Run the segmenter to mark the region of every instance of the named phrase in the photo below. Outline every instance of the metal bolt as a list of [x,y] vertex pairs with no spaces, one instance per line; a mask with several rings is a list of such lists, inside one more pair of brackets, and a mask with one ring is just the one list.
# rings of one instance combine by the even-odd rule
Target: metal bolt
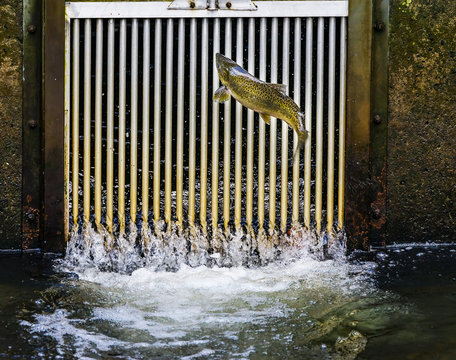
[[33,119],[28,121],[28,126],[32,129],[36,128],[37,126],[37,121]]
[[380,124],[382,121],[382,117],[378,114],[376,114],[373,119],[373,120],[375,124]]
[[372,215],[374,219],[378,220],[381,216],[381,212],[379,208],[377,207],[373,207],[372,210]]
[[379,20],[375,22],[374,26],[374,30],[378,32],[382,32],[385,28],[385,23],[383,21]]
[[231,2],[227,2],[226,5],[227,8],[230,9],[232,5]]
[[27,31],[32,34],[36,32],[37,28],[35,25],[28,25],[27,27]]
[[189,5],[191,9],[194,9],[195,7],[195,2],[193,1],[191,1]]
[[37,216],[33,213],[27,213],[27,216],[26,214],[28,222],[31,223],[35,221],[36,217]]

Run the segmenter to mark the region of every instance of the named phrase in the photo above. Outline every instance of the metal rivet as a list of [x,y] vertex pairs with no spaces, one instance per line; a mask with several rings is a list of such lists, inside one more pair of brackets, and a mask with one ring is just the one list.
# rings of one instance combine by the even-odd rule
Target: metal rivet
[[379,20],[375,22],[374,26],[374,30],[378,32],[382,32],[385,28],[385,23],[383,21]]
[[28,126],[33,129],[34,128],[38,127],[37,126],[37,121],[35,120],[29,120],[28,122]]
[[195,8],[195,2],[191,1],[189,5],[191,9],[192,7],[192,9]]
[[232,5],[231,2],[227,2],[226,5],[227,8],[230,9]]
[[32,213],[27,213],[27,216],[26,214],[28,222],[31,223],[35,221],[36,217],[36,215]]
[[27,27],[27,31],[32,34],[36,32],[37,28],[35,25],[28,25]]
[[374,206],[372,209],[372,215],[374,219],[379,219],[381,216],[381,212],[379,208]]
[[382,118],[381,116],[377,114],[378,115],[375,115],[373,119],[375,124],[380,124],[382,122]]

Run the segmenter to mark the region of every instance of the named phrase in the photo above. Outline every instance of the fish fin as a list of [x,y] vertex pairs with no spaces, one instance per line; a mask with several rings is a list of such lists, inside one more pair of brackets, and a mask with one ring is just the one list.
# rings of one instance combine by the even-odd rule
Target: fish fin
[[265,113],[260,113],[260,117],[264,120],[266,124],[270,125],[270,115],[264,114]]
[[271,83],[267,84],[279,91],[285,94],[287,93],[287,87],[288,89],[287,85],[283,84]]
[[300,150],[304,145],[308,136],[308,131],[306,130],[301,130],[297,132],[298,137],[298,141],[297,146],[294,152],[293,157],[293,163],[295,160],[298,153],[299,155]]
[[305,114],[303,112],[299,111],[298,114],[299,126],[301,131],[305,131],[305,124],[304,126],[305,120]]
[[227,101],[230,97],[230,93],[228,89],[224,84],[215,91],[213,98],[214,101],[222,103]]

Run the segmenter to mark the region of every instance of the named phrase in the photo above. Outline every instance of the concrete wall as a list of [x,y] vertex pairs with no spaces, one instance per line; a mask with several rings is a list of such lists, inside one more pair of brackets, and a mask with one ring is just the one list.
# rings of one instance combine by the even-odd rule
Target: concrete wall
[[22,26],[22,0],[2,0],[0,6],[0,131],[0,248],[20,248],[21,244],[20,234],[21,230],[21,180],[22,158]]
[[387,225],[389,242],[434,241],[456,241],[456,36],[456,0],[391,0],[390,25],[390,78],[388,144],[388,200]]

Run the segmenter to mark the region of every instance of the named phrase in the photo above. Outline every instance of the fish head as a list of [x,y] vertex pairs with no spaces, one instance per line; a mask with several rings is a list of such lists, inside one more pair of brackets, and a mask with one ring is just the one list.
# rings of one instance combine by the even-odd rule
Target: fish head
[[217,53],[215,57],[216,57],[216,66],[218,71],[219,77],[222,82],[222,83],[226,84],[229,78],[233,68],[238,67],[240,66],[232,60],[219,53]]

